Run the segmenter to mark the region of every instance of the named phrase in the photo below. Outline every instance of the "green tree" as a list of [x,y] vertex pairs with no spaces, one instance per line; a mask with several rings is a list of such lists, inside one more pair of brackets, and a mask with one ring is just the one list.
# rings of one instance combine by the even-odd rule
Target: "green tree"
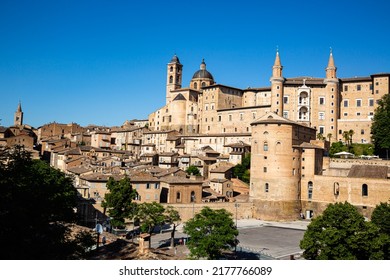
[[166,219],[166,223],[174,225],[173,226],[173,228],[171,232],[171,237],[170,246],[173,247],[174,247],[175,243],[174,243],[176,227],[178,226],[181,221],[181,218],[179,212],[171,206],[168,206],[165,210]]
[[325,138],[322,133],[318,133],[316,136],[318,140],[325,140]]
[[383,202],[378,205],[375,208],[372,214],[371,219],[372,223],[373,223],[377,226],[378,226],[382,233],[384,233],[388,235],[390,235],[390,203],[383,203]]
[[74,238],[71,234],[69,225],[76,221],[75,209],[77,205],[77,191],[73,186],[72,179],[60,171],[51,167],[43,161],[31,159],[31,155],[20,146],[12,148],[0,148],[0,155],[0,238],[3,242],[0,252],[0,259],[76,259],[84,256],[81,252],[85,251],[85,241],[88,234],[84,234],[83,238]]
[[305,259],[335,260],[360,259],[360,260],[380,257],[381,246],[383,245],[379,233],[379,229],[371,223],[365,222],[364,217],[358,212],[356,208],[347,202],[343,203],[330,204],[323,213],[323,214],[312,220],[300,243],[300,247],[305,250],[303,254]]
[[191,174],[196,176],[199,175],[200,175],[200,170],[198,169],[199,168],[193,165],[191,165],[186,169],[186,173],[189,175],[191,175]]
[[195,217],[186,222],[184,228],[184,232],[190,236],[190,240],[186,243],[190,251],[191,257],[196,258],[218,259],[222,254],[223,250],[227,250],[237,245],[238,241],[237,242],[238,231],[235,226],[232,218],[232,214],[223,209],[213,210],[208,207],[204,207],[201,212],[196,214]]
[[108,210],[108,213],[111,218],[110,222],[113,227],[121,228],[125,228],[125,219],[133,217],[136,213],[136,209],[137,205],[131,201],[136,197],[137,193],[135,189],[133,189],[129,179],[127,176],[119,181],[115,181],[111,176],[107,183],[107,188],[109,192],[105,194],[104,200],[101,206]]
[[[151,202],[153,203],[143,203],[138,205],[138,207],[136,217],[139,220],[140,224],[140,228],[142,232],[150,233],[150,237],[152,234],[156,226],[162,226],[165,222],[167,218],[165,215],[165,209],[161,204],[156,202]],[[151,245],[151,240],[149,243],[149,248]]]
[[250,177],[250,172],[249,174],[250,167],[251,155],[249,154],[245,156],[241,164],[238,164],[234,167],[233,172],[233,176],[238,178],[243,181],[247,183],[249,183]]
[[328,133],[327,136],[329,142],[331,142],[332,136],[333,136],[332,133]]
[[346,151],[347,149],[347,147],[341,142],[333,142],[331,145],[329,152],[329,156],[332,157],[334,156],[334,154],[339,152]]
[[388,158],[388,150],[390,147],[390,125],[389,127],[390,119],[390,94],[385,94],[378,102],[378,106],[375,111],[371,127],[372,140],[374,144],[376,153],[378,154],[385,150],[386,153],[386,158]]

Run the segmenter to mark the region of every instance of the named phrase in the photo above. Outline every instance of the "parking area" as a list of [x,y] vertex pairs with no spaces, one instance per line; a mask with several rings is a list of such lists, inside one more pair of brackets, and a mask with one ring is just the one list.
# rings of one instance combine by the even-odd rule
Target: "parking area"
[[265,257],[269,257],[275,259],[289,259],[291,255],[299,256],[302,251],[299,247],[300,240],[302,239],[305,231],[301,229],[297,229],[271,226],[259,226],[261,227],[247,228],[243,228],[239,229],[239,241],[240,241],[238,249],[242,249],[247,251],[251,251],[259,253]]

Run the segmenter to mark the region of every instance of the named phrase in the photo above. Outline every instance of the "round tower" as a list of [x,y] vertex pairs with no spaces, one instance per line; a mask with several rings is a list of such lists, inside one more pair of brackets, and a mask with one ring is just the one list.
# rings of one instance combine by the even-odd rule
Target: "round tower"
[[171,100],[172,102],[172,95],[171,91],[173,90],[180,89],[182,85],[182,70],[183,66],[180,62],[178,57],[175,54],[167,65],[167,76],[166,97],[166,104],[168,104]]
[[282,75],[282,71],[283,67],[280,60],[279,52],[277,50],[275,61],[273,67],[272,77],[270,78],[271,86],[271,112],[273,112],[279,115],[279,116],[283,116],[283,89],[284,79]]
[[305,130],[315,130],[313,129],[304,127],[297,123],[286,119],[272,112],[271,111],[251,124],[252,128],[251,153],[251,169],[256,171],[251,173],[249,199],[254,203],[256,211],[254,214],[257,219],[272,220],[277,218],[289,220],[299,218],[300,208],[300,183],[301,177],[300,170],[301,162],[300,164],[301,150],[298,145],[305,140]]
[[326,68],[326,77],[323,82],[326,84],[325,91],[326,96],[326,100],[330,100],[326,104],[326,112],[329,117],[326,122],[325,132],[324,136],[331,135],[331,142],[337,141],[337,120],[339,117],[339,93],[340,95],[339,88],[339,80],[336,74],[337,68],[335,65],[332,50],[330,50],[330,53],[327,67]]

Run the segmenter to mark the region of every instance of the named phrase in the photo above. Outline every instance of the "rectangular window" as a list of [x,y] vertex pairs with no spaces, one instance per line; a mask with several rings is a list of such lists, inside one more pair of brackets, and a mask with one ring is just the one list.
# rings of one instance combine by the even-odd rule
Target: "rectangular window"
[[232,121],[232,115],[229,115],[229,121]]
[[269,184],[267,183],[265,183],[265,192],[269,192]]
[[146,189],[150,189],[150,184],[148,183],[146,183]]
[[373,90],[373,85],[371,83],[369,86],[370,91],[371,90]]
[[374,99],[369,99],[369,106],[372,106],[370,107],[374,106]]
[[159,183],[155,183],[155,189],[159,189],[160,186]]
[[252,113],[253,120],[254,119],[256,118],[256,113]]
[[263,172],[266,173],[267,171],[267,167],[263,167]]
[[357,107],[361,107],[362,103],[362,100],[360,99],[356,99],[356,105]]
[[284,118],[288,118],[288,111],[283,111],[283,116]]
[[345,85],[344,87],[344,91],[348,91],[348,85]]
[[283,98],[283,102],[284,104],[288,104],[288,96],[284,96]]
[[323,134],[324,136],[325,130],[324,126],[319,126],[319,133]]
[[344,100],[344,107],[348,107],[349,103],[349,101],[348,100]]
[[361,85],[357,85],[357,91],[361,91]]
[[221,122],[221,116],[218,116],[218,121]]
[[243,118],[243,113],[240,113],[240,119],[242,122]]
[[325,113],[323,112],[319,112],[319,120],[324,120],[325,118]]
[[364,129],[361,129],[361,133],[363,136],[364,132]]
[[325,103],[325,97],[319,97],[319,103],[320,105],[324,105]]

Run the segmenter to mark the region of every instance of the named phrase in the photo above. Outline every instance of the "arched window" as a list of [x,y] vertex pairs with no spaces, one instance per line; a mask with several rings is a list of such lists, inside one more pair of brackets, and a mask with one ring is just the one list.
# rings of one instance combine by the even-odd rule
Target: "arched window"
[[265,183],[265,192],[269,192],[269,184],[267,183]]
[[314,182],[310,181],[308,183],[308,199],[312,200],[310,199],[312,199],[313,187],[313,183]]
[[277,141],[276,144],[275,152],[278,153],[280,153],[282,150],[282,146],[280,141]]
[[170,72],[173,72],[173,66],[170,67]]
[[197,89],[197,83],[195,81],[194,85],[194,89]]
[[181,194],[182,193],[178,192],[176,194],[176,202],[180,202],[181,200]]
[[268,142],[264,142],[263,146],[263,150],[266,151],[268,151]]
[[195,202],[195,193],[196,192],[192,191],[190,197],[191,202]]
[[339,195],[339,183],[338,182],[334,182],[334,195]]
[[170,76],[169,79],[169,83],[173,83],[173,76]]
[[201,84],[202,87],[205,87],[206,85],[205,81],[204,83],[203,81]]
[[367,184],[363,184],[362,187],[362,196],[368,196],[368,188]]

